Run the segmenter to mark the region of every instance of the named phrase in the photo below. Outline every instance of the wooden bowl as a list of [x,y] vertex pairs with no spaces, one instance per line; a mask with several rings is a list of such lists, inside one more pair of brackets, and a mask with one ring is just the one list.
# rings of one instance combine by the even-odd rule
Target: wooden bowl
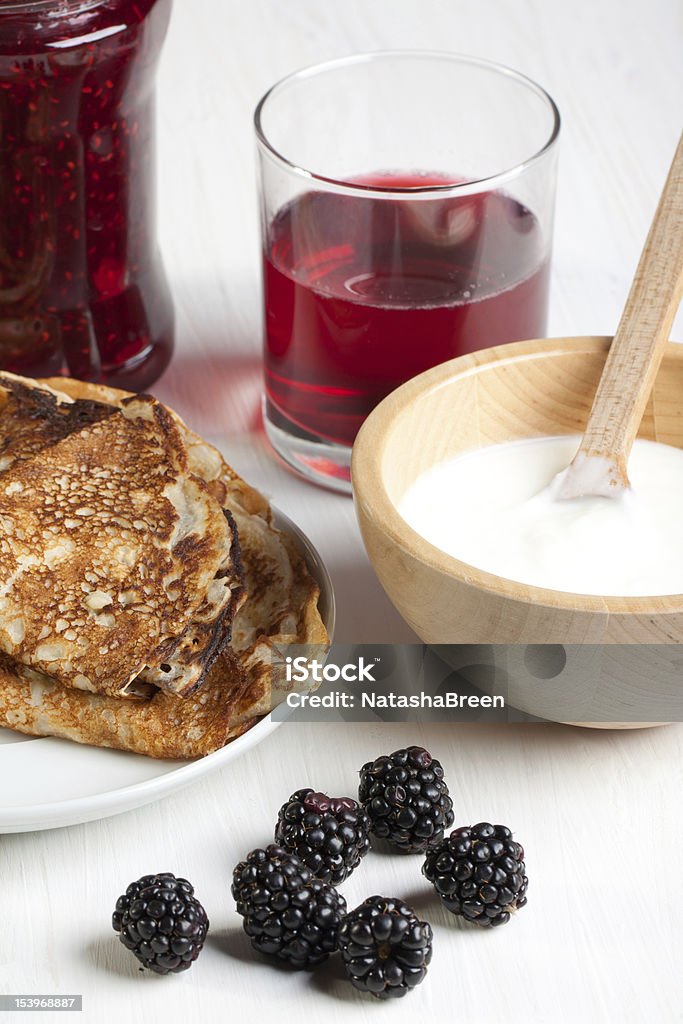
[[[547,435],[582,433],[611,339],[580,337],[519,342],[478,352],[435,367],[398,388],[373,411],[359,433],[352,455],[352,481],[358,518],[369,558],[386,592],[402,616],[424,642],[439,644],[574,644],[683,642],[683,595],[652,597],[601,597],[567,593],[514,582],[480,570],[441,551],[411,529],[396,510],[402,496],[419,474],[451,456],[495,443]],[[683,448],[683,346],[669,344],[640,431],[640,436]]]

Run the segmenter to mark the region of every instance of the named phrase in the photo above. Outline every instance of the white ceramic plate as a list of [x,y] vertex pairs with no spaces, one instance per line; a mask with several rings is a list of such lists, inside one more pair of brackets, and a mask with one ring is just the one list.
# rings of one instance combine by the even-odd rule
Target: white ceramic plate
[[[243,735],[215,753],[194,761],[162,761],[125,752],[85,746],[55,738],[34,738],[0,728],[0,776],[4,781],[0,791],[0,833],[15,833],[41,830],[77,824],[106,817],[139,807],[172,793],[243,755],[273,732],[279,723],[267,716]],[[275,524],[296,539],[305,555],[310,571],[321,587],[320,611],[331,638],[334,627],[335,609],[331,582],[325,566],[310,542],[286,516],[275,511]]]

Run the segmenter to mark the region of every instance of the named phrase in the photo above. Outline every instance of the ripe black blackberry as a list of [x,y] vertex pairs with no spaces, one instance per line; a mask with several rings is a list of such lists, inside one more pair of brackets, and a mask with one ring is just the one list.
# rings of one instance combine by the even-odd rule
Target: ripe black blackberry
[[445,830],[454,823],[453,805],[444,778],[442,765],[422,747],[413,746],[376,759],[364,765],[360,772],[359,800],[371,819],[370,829],[373,835],[406,852],[421,852],[442,838]]
[[352,798],[332,798],[308,788],[296,791],[280,809],[274,837],[277,843],[299,856],[316,878],[335,885],[344,881],[358,865],[369,849],[369,816]]
[[193,886],[185,879],[175,877],[171,872],[144,876],[129,885],[125,894],[119,897],[112,918],[112,926],[119,934],[120,940],[144,966],[159,974],[177,973],[188,969],[197,958],[204,944],[209,926],[206,912],[194,895]]
[[429,924],[419,920],[411,908],[399,899],[372,896],[346,916],[339,931],[339,946],[346,971],[354,987],[382,999],[403,996],[424,979],[432,953],[432,930]]
[[255,949],[284,961],[296,969],[310,968],[325,960],[337,947],[337,933],[346,909],[346,902],[334,887],[313,877],[309,868],[295,855],[276,845],[254,851],[234,868],[232,891],[238,911],[243,918],[243,927]]
[[521,845],[513,840],[511,830],[505,826],[480,823],[474,826],[457,828],[450,835],[428,851],[423,870],[424,875],[431,881],[445,906],[455,914],[484,927],[500,925],[509,922],[511,913],[527,904],[528,879],[525,873],[524,851]]

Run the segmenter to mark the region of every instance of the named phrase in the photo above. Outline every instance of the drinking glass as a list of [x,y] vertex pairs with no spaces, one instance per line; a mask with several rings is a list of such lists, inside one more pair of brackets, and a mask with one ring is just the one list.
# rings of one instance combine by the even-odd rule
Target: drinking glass
[[364,417],[395,387],[433,365],[477,349],[545,335],[560,113],[543,88],[513,70],[474,57],[423,51],[385,51],[340,59],[300,71],[280,81],[261,100],[254,114],[259,158],[263,251],[265,430],[275,449],[287,463],[309,479],[348,493],[351,446]]

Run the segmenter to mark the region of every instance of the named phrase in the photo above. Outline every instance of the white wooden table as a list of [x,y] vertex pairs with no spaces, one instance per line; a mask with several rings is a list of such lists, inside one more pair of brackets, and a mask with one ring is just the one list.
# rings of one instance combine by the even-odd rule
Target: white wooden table
[[[83,992],[86,1019],[98,1022],[293,1021],[450,1020],[468,1022],[674,1022],[682,1017],[681,726],[631,733],[606,733],[544,725],[505,727],[317,726],[287,724],[253,754],[175,797],[120,817],[54,832],[0,837],[0,993]],[[178,353],[157,391],[198,431],[217,441],[237,469],[265,492],[312,537],[330,568],[339,601],[338,640],[364,642],[410,641],[412,637],[379,588],[364,556],[350,500],[313,488],[289,474],[270,454],[260,426],[259,266],[251,114],[258,97],[274,80],[299,66],[355,51],[391,47],[437,48],[472,53],[513,65],[549,88],[563,112],[563,130],[550,331],[553,335],[612,332],[678,136],[683,88],[683,21],[678,0],[491,0],[478,4],[455,0],[327,0],[249,0],[177,0],[160,81],[161,235],[178,311]],[[353,793],[361,763],[414,741],[425,744],[445,763],[460,824],[486,819],[510,824],[527,849],[530,903],[510,925],[487,934],[461,925],[436,906],[416,858],[370,856],[343,889],[351,906],[374,891],[406,898],[435,926],[435,953],[426,984],[402,1002],[382,1005],[351,990],[334,963],[314,974],[290,974],[253,957],[229,895],[231,868],[248,850],[269,840],[277,808],[294,789],[307,784],[336,793]],[[207,947],[190,973],[171,978],[143,975],[109,928],[114,899],[134,877],[165,869],[190,877],[213,922]]]

